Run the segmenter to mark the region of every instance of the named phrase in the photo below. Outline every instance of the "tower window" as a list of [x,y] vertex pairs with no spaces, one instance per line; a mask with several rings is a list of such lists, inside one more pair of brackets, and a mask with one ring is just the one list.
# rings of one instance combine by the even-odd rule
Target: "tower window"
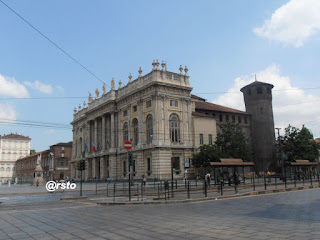
[[248,91],[248,95],[251,95],[251,89],[248,89],[247,93]]
[[263,107],[260,107],[260,114],[263,114]]
[[260,94],[262,94],[263,93],[262,88],[263,87],[258,87],[257,89],[257,93]]
[[269,86],[267,89],[267,94],[271,94],[271,88]]
[[241,116],[238,116],[238,123],[241,123],[242,121],[242,120]]
[[220,114],[219,117],[219,121],[222,122],[223,122],[223,115]]

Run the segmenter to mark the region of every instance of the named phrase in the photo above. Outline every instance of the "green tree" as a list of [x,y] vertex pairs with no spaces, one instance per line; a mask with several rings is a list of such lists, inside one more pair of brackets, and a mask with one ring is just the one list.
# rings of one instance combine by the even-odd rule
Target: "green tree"
[[215,143],[220,149],[220,150],[226,157],[235,158],[239,158],[245,161],[250,161],[252,157],[250,148],[247,142],[248,142],[243,132],[241,127],[237,124],[232,123],[228,123],[221,126],[221,130],[218,134]]
[[290,125],[285,129],[285,134],[283,140],[283,150],[287,157],[288,162],[289,161],[298,160],[298,159],[314,161],[319,157],[319,152],[320,146],[315,141],[312,134],[309,129],[304,126],[303,126],[301,130],[297,128]]
[[207,168],[210,166],[210,162],[214,162],[219,160],[219,158],[223,155],[218,146],[214,145],[203,145],[198,148],[197,153],[193,154],[192,161],[192,163],[195,168],[199,168],[202,167]]
[[33,149],[30,150],[30,155],[35,154],[37,152]]
[[218,135],[214,145],[202,145],[197,149],[197,153],[193,154],[192,163],[195,168],[199,168],[202,167],[206,168],[210,166],[210,162],[217,162],[221,158],[240,158],[244,160],[251,160],[251,154],[250,149],[247,143],[247,140],[240,126],[232,123],[228,123],[221,126],[221,131]]

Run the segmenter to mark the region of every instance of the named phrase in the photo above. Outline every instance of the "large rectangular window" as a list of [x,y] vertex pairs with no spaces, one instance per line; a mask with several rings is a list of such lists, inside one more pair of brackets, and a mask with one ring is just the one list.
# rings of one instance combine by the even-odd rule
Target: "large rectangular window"
[[219,117],[219,121],[222,122],[223,122],[223,115],[220,114]]
[[153,101],[149,100],[146,102],[146,108],[150,108],[152,104],[152,102]]
[[212,145],[213,143],[213,141],[212,134],[210,134],[208,135],[209,139],[209,144]]
[[200,145],[203,145],[203,134],[200,134]]
[[241,116],[238,116],[238,123],[242,123],[242,119]]
[[176,100],[170,100],[170,106],[174,107],[178,107],[178,101]]

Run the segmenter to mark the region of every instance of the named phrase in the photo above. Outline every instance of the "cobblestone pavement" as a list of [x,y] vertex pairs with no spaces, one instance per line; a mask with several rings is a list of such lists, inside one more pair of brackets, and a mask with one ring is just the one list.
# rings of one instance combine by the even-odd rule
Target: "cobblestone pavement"
[[35,203],[33,209],[23,210],[16,205],[16,209],[5,205],[0,205],[0,239],[109,239],[247,239],[320,239],[320,188],[301,191],[239,198],[184,204],[123,206],[100,206],[75,201],[58,201]]

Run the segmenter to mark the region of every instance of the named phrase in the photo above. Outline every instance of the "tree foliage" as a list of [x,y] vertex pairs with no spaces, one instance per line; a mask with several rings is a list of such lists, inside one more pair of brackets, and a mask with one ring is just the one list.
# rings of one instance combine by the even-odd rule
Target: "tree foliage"
[[219,147],[215,145],[203,145],[199,147],[197,153],[193,154],[192,163],[194,167],[198,168],[202,167],[206,168],[210,166],[210,162],[214,162],[220,160],[218,159],[222,156],[222,152],[221,152]]
[[243,160],[247,161],[251,160],[251,151],[247,142],[248,142],[241,128],[238,124],[228,123],[221,126],[221,131],[217,136],[215,143],[226,156],[230,158],[239,158]]
[[298,159],[314,161],[319,157],[319,152],[320,146],[315,141],[312,134],[309,129],[303,126],[301,130],[290,125],[285,129],[285,134],[283,140],[283,150],[287,157],[287,161],[300,160]]
[[206,168],[210,166],[210,162],[214,162],[219,161],[220,158],[240,158],[244,160],[251,160],[251,154],[250,149],[247,143],[247,140],[240,126],[232,123],[228,123],[221,126],[221,131],[218,135],[214,145],[204,145],[200,146],[197,152],[193,156],[192,160],[193,166],[197,168],[204,167]]

